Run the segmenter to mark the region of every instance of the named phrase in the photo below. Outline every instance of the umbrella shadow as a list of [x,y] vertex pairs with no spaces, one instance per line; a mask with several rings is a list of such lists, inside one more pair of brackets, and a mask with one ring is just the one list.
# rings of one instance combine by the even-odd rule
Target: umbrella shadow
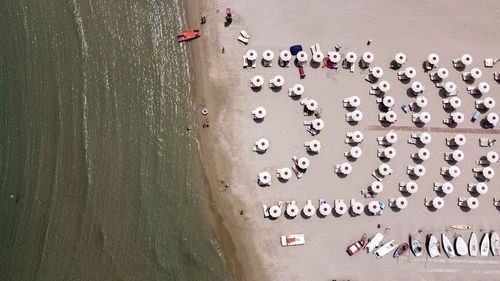
[[358,63],[357,62],[359,68],[362,69],[368,69],[370,65],[371,64],[366,64],[361,61],[363,60],[359,60]]
[[285,178],[278,177],[278,181],[281,183],[287,183],[288,181],[288,179],[283,179]]
[[301,96],[299,95],[294,95],[290,96],[291,99],[295,101],[299,101],[301,98]]
[[386,157],[377,157],[379,158],[381,162],[386,163],[390,162],[391,159]]
[[254,118],[254,120],[253,118],[254,122],[259,124],[263,122],[264,120],[264,118]]
[[449,114],[455,111],[456,110],[451,107],[444,107],[443,105],[443,110],[447,113]]
[[381,126],[386,127],[386,128],[391,126],[391,123],[386,121],[379,121],[381,125]]
[[300,215],[302,219],[306,219],[307,220],[311,218],[312,217],[310,217],[306,215],[305,215],[303,211],[302,212],[301,210]]
[[453,65],[453,68],[458,71],[461,72],[465,70],[466,66],[462,64],[457,64],[459,65]]
[[411,88],[407,88],[406,93],[407,97],[414,98],[416,97],[412,89]]
[[413,122],[415,126],[419,128],[423,128],[425,125],[425,123],[421,122]]
[[[436,212],[438,209],[431,205],[427,206],[426,205],[427,210],[431,212]],[[426,244],[428,248],[428,240],[426,243]],[[427,240],[429,239],[427,238],[426,238]]]
[[476,79],[471,77],[471,78],[465,80],[461,79],[463,80],[465,84],[470,85],[471,85],[475,83]]
[[451,128],[456,128],[458,124],[454,122],[450,122],[448,124],[444,124],[448,127]]
[[427,73],[433,69],[435,68],[427,69],[427,61],[424,61],[421,66],[422,66],[423,72],[426,73]]
[[314,156],[318,154],[318,152],[315,152],[308,149],[306,149],[306,153],[310,156]]
[[319,206],[318,209],[316,211],[316,215],[321,218],[325,218],[328,216],[326,216],[322,214],[321,214]]
[[271,87],[271,90],[275,93],[277,93],[281,91],[282,90],[282,86],[278,86],[274,87]]
[[378,104],[378,107],[379,111],[384,112],[388,112],[389,110],[388,106],[387,108],[382,102]]
[[358,125],[359,122],[357,121],[350,120],[352,121],[347,121],[347,122],[350,126],[354,126]]
[[252,91],[255,93],[257,93],[261,91],[262,90],[262,86],[258,86],[260,87],[251,87]]
[[285,211],[284,217],[289,220],[292,220],[296,217],[289,216]]
[[368,205],[365,206],[363,211],[365,215],[370,216],[375,216],[369,209]]
[[477,164],[484,167],[486,166],[489,166],[489,163],[487,161],[487,157],[485,156],[481,156],[479,160],[482,161],[486,161],[480,164]]
[[439,97],[444,98],[442,99],[447,98],[448,98],[447,93],[447,92],[444,88],[440,88],[438,92]]
[[401,79],[398,78],[398,79],[402,84],[407,85],[410,83],[411,83],[411,79],[409,78],[404,77]]
[[357,160],[357,158],[350,156],[346,156],[346,159],[350,162],[356,162]]
[[316,62],[312,60],[311,59],[309,63],[310,67],[313,67],[311,68],[316,69],[320,67],[321,66],[321,62]]
[[443,177],[443,179],[447,181],[452,181],[453,180],[453,176],[452,178],[449,174],[445,174],[441,176]]
[[467,213],[471,211],[471,209],[466,206],[459,206],[460,210],[463,212]]
[[413,109],[409,109],[413,112],[416,113],[418,113],[422,111],[422,110],[423,109],[418,106],[413,106]]
[[340,173],[336,173],[337,175],[337,177],[341,178],[345,178],[348,176],[346,174]]
[[354,107],[345,107],[345,110],[349,112],[352,112],[356,110],[358,108]]
[[390,206],[390,208],[393,212],[397,213],[401,212],[401,209],[396,206]]
[[425,161],[421,159],[416,157],[411,157],[414,163],[417,164],[421,164]]
[[411,173],[407,173],[408,177],[413,181],[415,181],[419,179],[420,177],[416,175]]

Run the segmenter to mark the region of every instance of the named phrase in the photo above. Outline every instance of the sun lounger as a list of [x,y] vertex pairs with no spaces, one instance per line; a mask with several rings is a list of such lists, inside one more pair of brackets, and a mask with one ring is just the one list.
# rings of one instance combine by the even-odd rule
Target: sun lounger
[[480,146],[483,147],[489,147],[493,146],[493,145],[496,141],[496,139],[484,138],[480,138],[479,141]]
[[406,141],[410,144],[416,144],[417,142],[418,141],[414,138],[410,138]]
[[494,66],[494,64],[498,62],[499,60],[500,59],[487,58],[485,59],[484,60],[484,65],[485,67],[489,67],[490,68]]
[[298,179],[299,179],[304,175],[300,172],[299,172],[296,166],[292,166],[292,169]]
[[378,181],[382,182],[383,178],[384,177],[379,177],[376,171],[375,171],[371,173],[372,177],[373,177]]
[[255,60],[253,61],[252,62],[252,68],[256,68],[256,63],[257,65],[256,60]]
[[431,201],[432,202],[433,201],[429,200],[426,196],[424,199],[424,205],[428,207],[431,207],[432,205]]
[[237,40],[245,44],[246,46],[249,42],[249,39],[246,38],[240,35],[240,36],[237,37]]
[[245,55],[244,57],[243,55],[243,67],[246,68],[248,67],[248,62]]
[[496,72],[495,71],[493,75],[494,77],[495,82],[496,81],[500,81],[500,73]]
[[368,74],[365,78],[365,80],[371,83],[375,83],[379,80],[377,78],[370,74]]
[[264,218],[270,217],[269,216],[269,210],[268,206],[264,204],[265,205],[262,205],[263,212],[264,214]]
[[316,52],[321,52],[320,46],[319,43],[316,43],[315,46]]
[[250,39],[250,35],[244,30],[241,30],[240,33],[241,36],[247,39]]
[[311,126],[312,125],[312,121],[307,121],[307,120],[303,122],[304,126]]
[[493,199],[493,205],[496,207],[500,207],[500,198],[496,197],[494,198]]

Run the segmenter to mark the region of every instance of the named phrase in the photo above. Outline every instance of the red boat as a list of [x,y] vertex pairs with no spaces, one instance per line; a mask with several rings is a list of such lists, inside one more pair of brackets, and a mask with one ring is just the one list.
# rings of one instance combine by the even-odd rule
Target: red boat
[[178,42],[181,42],[191,40],[200,37],[199,30],[195,29],[189,29],[181,33],[177,34],[178,40]]

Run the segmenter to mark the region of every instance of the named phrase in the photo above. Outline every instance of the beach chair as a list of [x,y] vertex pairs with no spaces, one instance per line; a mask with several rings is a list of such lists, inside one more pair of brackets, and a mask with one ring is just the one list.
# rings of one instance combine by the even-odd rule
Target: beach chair
[[433,186],[433,190],[436,191],[440,191],[443,189],[441,189],[443,185],[442,183],[438,182],[434,182]]
[[494,198],[493,199],[493,205],[496,207],[500,207],[500,198],[496,197]]
[[482,147],[489,147],[493,146],[494,142],[495,144],[496,139],[484,138],[480,138],[479,141],[479,145]]
[[268,218],[269,216],[269,210],[268,206],[264,204],[265,205],[262,205],[263,212],[264,214],[264,218]]
[[307,200],[306,203],[306,205],[312,205],[312,200]]
[[247,68],[248,66],[248,61],[246,57],[247,56],[243,56],[243,68]]

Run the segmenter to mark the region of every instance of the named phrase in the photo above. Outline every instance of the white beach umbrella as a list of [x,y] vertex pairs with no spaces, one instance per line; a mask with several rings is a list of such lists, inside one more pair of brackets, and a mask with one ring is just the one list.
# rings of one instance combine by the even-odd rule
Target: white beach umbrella
[[266,50],[263,52],[263,56],[264,60],[271,61],[274,57],[274,52],[270,50]]
[[499,118],[497,114],[495,113],[489,113],[487,116],[487,122],[489,122],[491,124],[496,125],[498,121],[498,117]]
[[302,157],[298,159],[297,164],[299,168],[303,169],[307,169],[309,167],[310,163],[309,159],[305,157]]
[[390,107],[394,106],[395,102],[394,98],[391,96],[384,96],[384,98],[382,100],[383,105],[388,108],[392,108]]
[[386,133],[385,138],[388,143],[393,144],[397,142],[398,138],[398,136],[396,132],[394,131],[390,131]]
[[376,214],[377,213],[381,210],[380,205],[378,201],[370,201],[368,205],[369,212],[370,211],[372,214]]
[[278,87],[280,87],[284,85],[285,81],[283,77],[284,76],[278,75],[276,75],[272,80],[273,84]]
[[306,62],[308,60],[308,56],[306,52],[305,51],[301,51],[297,53],[297,57],[296,55],[298,61],[302,63]]
[[360,110],[356,110],[352,112],[351,115],[353,121],[358,122],[362,120],[363,118],[363,114]]
[[424,88],[421,82],[417,81],[416,81],[412,83],[411,87],[413,92],[418,93],[420,93]]
[[448,168],[448,173],[451,177],[455,178],[459,176],[460,176],[461,172],[460,168],[457,166],[453,165]]
[[259,181],[263,184],[269,184],[271,181],[271,176],[269,172],[263,171],[265,172],[260,172],[259,175]]
[[473,197],[469,197],[467,200],[467,207],[469,207],[471,209],[475,209],[479,206],[479,202],[477,198]]
[[372,52],[364,52],[362,57],[363,61],[367,62],[365,63],[369,63],[373,62],[374,58],[374,56]]
[[446,194],[450,194],[452,193],[454,189],[453,184],[449,182],[445,182],[441,187],[442,192]]
[[292,175],[292,172],[290,168],[286,167],[281,169],[280,169],[279,173],[280,177],[286,180],[290,179]]
[[418,115],[418,120],[423,123],[427,123],[431,121],[431,117],[430,113],[426,112],[423,112]]
[[248,50],[246,54],[247,61],[248,60],[252,61],[255,60],[257,57],[257,52],[254,50]]
[[426,97],[422,96],[418,96],[416,99],[416,103],[418,107],[423,108],[424,108],[428,105],[428,101]]
[[408,206],[408,202],[406,198],[404,197],[399,197],[395,199],[396,203],[395,201],[396,205],[396,207],[400,209],[404,209]]
[[353,141],[358,143],[363,141],[364,137],[363,133],[360,131],[354,131],[352,134],[352,139]]
[[351,173],[352,172],[352,168],[351,164],[347,163],[342,163],[340,166],[340,172],[345,175],[347,175]]
[[381,164],[378,168],[379,173],[383,176],[387,176],[388,175],[392,172],[391,168],[388,164],[382,163],[384,164]]
[[328,55],[329,60],[334,63],[336,63],[340,61],[341,57],[340,53],[338,52],[329,52]]
[[376,66],[372,68],[371,73],[375,78],[381,78],[383,76],[384,72],[382,68],[378,66]]
[[346,60],[350,63],[354,63],[357,59],[357,55],[353,52],[348,52],[346,55]]
[[499,162],[498,161],[498,157],[499,159],[498,153],[497,153],[494,151],[489,151],[486,156],[486,157],[488,161],[488,162],[493,163]]
[[358,215],[362,213],[364,208],[363,204],[360,202],[355,202],[351,207],[352,211],[356,214],[358,214]]
[[319,210],[320,214],[324,216],[328,216],[331,212],[331,207],[328,203],[324,203],[319,206]]
[[315,211],[316,210],[314,206],[310,204],[306,204],[308,205],[305,205],[303,209],[303,213],[305,216],[310,217],[314,215]]
[[397,119],[397,113],[393,111],[388,111],[385,115],[385,117],[386,121],[392,123],[396,121]]
[[251,80],[251,83],[256,87],[261,87],[263,85],[264,81],[263,77],[259,75],[254,76]]
[[485,94],[489,92],[490,91],[490,87],[488,83],[486,82],[483,82],[479,83],[479,84],[477,88],[478,88],[478,89],[481,94]]
[[295,95],[299,95],[299,96],[303,94],[305,89],[303,85],[301,84],[295,84],[292,88],[292,90]]
[[324,58],[324,54],[320,52],[314,52],[312,56],[312,60],[317,63],[318,63],[322,62]]
[[484,108],[490,109],[494,107],[495,107],[496,102],[495,101],[492,97],[488,97],[484,99],[483,104],[486,107]]
[[453,109],[457,109],[461,107],[462,103],[460,98],[458,97],[452,97],[449,101],[450,104]]
[[416,69],[412,67],[407,67],[404,72],[404,74],[407,78],[411,78],[410,79],[415,77],[416,75]]
[[449,72],[447,68],[439,68],[437,72],[438,77],[442,79],[445,79],[449,76]]
[[347,205],[345,203],[341,202],[335,204],[335,211],[338,215],[342,215],[345,214],[348,209]]
[[263,107],[257,107],[253,112],[256,118],[257,118],[261,119],[265,117],[267,113],[266,109]]
[[289,50],[282,50],[280,53],[280,59],[285,62],[286,62],[290,61],[291,57],[291,54]]
[[428,62],[433,65],[436,65],[439,61],[439,56],[437,54],[433,53],[431,53],[428,57]]
[[312,126],[315,130],[319,130],[318,131],[323,129],[324,127],[324,121],[321,119],[316,119],[312,121]]
[[466,141],[466,137],[462,134],[456,134],[454,138],[453,139],[456,145],[461,146],[461,145],[465,145]]
[[407,58],[405,54],[400,52],[395,55],[395,61],[399,64],[404,64],[406,62]]
[[372,192],[378,194],[382,192],[384,187],[382,183],[379,181],[373,181],[371,184],[370,188]]
[[482,71],[478,68],[473,68],[470,73],[470,74],[474,79],[478,79],[482,77]]
[[424,144],[428,144],[432,141],[432,137],[430,133],[424,132],[420,134],[419,138],[420,142]]
[[480,194],[486,194],[488,191],[488,185],[486,183],[480,182],[482,183],[478,183],[475,187],[476,192]]
[[471,56],[468,54],[464,54],[461,58],[461,62],[465,65],[470,65],[472,62],[473,61],[472,56]]
[[495,173],[494,169],[490,167],[485,167],[482,171],[482,173],[484,177],[484,178],[488,179],[492,179],[494,177]]
[[350,148],[350,154],[353,158],[357,158],[361,157],[362,153],[362,149],[358,146],[357,146]]
[[378,87],[379,90],[383,92],[388,92],[390,89],[390,83],[387,81],[384,80],[380,82],[377,87]]
[[455,83],[450,81],[448,82],[446,82],[444,88],[446,92],[451,93],[452,93],[456,92],[457,87]]
[[454,112],[450,114],[451,117],[453,121],[454,122],[458,124],[462,123],[465,119],[465,117],[463,113],[459,112]]
[[421,150],[420,148],[417,154],[418,156],[421,160],[428,160],[430,156],[430,152],[429,150],[425,148],[421,148]]
[[457,162],[459,162],[463,161],[464,157],[464,152],[460,150],[456,150],[452,152],[452,158]]
[[288,206],[286,210],[287,215],[291,217],[295,217],[298,213],[299,211],[296,205],[291,204],[289,205]]
[[312,140],[309,145],[309,149],[314,152],[319,152],[321,148],[321,144],[320,141],[316,140]]
[[413,181],[408,181],[410,182],[407,182],[405,186],[406,190],[408,193],[413,194],[417,192],[418,190],[418,185],[417,183]]
[[383,152],[384,156],[389,159],[393,159],[396,155],[396,150],[392,147],[386,147]]
[[422,165],[419,164],[417,165],[413,168],[413,172],[415,176],[421,177],[425,175],[426,171],[425,167]]
[[279,206],[275,205],[274,205],[270,207],[269,212],[270,216],[274,218],[278,218],[281,214],[281,210]]
[[434,208],[439,209],[443,208],[444,206],[444,201],[443,199],[439,197],[436,197],[432,200],[432,204]]
[[318,109],[318,102],[314,99],[309,99],[306,104],[306,108],[310,111],[314,111]]
[[351,96],[349,99],[349,103],[352,107],[356,107],[360,106],[361,100],[359,96]]
[[265,138],[261,138],[255,142],[256,145],[259,150],[264,150],[268,149],[270,144],[269,145],[269,141]]

